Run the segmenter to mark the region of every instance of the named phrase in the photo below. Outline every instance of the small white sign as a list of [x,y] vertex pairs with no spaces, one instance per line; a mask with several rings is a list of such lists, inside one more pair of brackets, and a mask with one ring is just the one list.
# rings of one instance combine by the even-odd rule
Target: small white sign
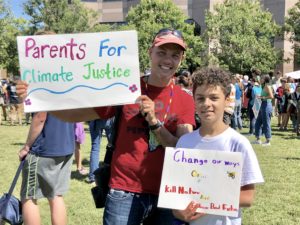
[[119,32],[87,33],[31,36],[21,36],[17,37],[21,79],[29,83],[28,95],[25,101],[25,112],[47,111],[100,106],[117,105],[134,103],[137,97],[141,95],[138,53],[138,43],[136,31],[121,31]]
[[181,210],[185,209],[192,200],[200,204],[199,212],[210,214],[238,217],[242,162],[242,154],[235,152],[226,152],[207,150],[176,148],[172,148],[166,147],[165,156],[161,183],[158,203],[158,207],[177,209]]

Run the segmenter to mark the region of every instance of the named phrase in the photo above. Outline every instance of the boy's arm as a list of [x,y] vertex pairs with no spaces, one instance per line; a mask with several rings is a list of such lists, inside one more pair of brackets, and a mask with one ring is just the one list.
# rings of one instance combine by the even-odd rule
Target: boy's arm
[[254,199],[255,193],[255,186],[254,184],[250,184],[241,187],[240,196],[240,202],[239,206],[242,207],[250,207],[252,204]]
[[47,117],[47,113],[45,112],[37,112],[39,113],[34,114],[29,131],[25,145],[22,148],[19,152],[19,159],[22,160],[28,153],[31,147],[36,139],[42,131]]

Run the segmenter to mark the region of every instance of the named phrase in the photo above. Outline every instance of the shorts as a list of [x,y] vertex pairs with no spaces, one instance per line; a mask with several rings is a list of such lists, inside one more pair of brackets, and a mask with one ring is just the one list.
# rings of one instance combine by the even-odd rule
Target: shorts
[[29,153],[26,158],[22,172],[21,198],[21,200],[28,199],[37,199],[44,198],[51,199],[57,196],[61,196],[67,192],[69,188],[69,182],[71,174],[72,154],[67,156],[55,157],[43,157],[39,156]]
[[80,144],[83,144],[85,139],[85,134],[83,124],[80,122],[76,123],[75,124],[75,141]]

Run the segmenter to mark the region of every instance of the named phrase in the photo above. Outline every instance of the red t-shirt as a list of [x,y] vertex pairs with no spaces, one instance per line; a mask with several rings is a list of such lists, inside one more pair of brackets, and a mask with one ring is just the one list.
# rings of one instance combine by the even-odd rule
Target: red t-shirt
[[[116,142],[116,148],[113,155],[111,173],[110,188],[118,189],[138,193],[145,193],[158,194],[159,190],[164,156],[164,147],[158,146],[156,150],[149,152],[148,147],[148,142],[149,132],[148,123],[140,113],[138,104],[123,105],[119,126],[118,135]],[[190,124],[195,125],[194,114],[194,103],[192,97],[178,87],[174,86],[171,106],[164,125],[174,136],[176,132],[177,125],[182,124]],[[145,82],[141,81],[142,94],[149,96],[155,103],[156,116],[162,122],[170,102],[171,94],[171,85],[163,88],[148,85],[146,92]],[[104,107],[100,108],[94,108],[101,118],[108,118],[113,116],[115,112],[115,107]]]

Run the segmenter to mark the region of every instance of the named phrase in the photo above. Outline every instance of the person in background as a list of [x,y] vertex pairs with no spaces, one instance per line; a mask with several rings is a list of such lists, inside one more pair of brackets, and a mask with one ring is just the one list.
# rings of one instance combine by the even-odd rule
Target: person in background
[[187,70],[182,70],[176,77],[177,84],[181,86],[182,90],[183,90],[192,96],[191,85],[191,75],[189,71]]
[[254,102],[257,97],[258,99],[260,95],[261,96],[262,89],[258,81],[254,78],[252,80],[253,86],[251,90],[251,101],[250,99],[248,109],[249,111],[250,127],[248,136],[255,135],[255,128],[256,118],[254,114],[253,109]]
[[11,125],[15,125],[16,121],[18,121],[18,125],[22,125],[23,111],[23,104],[20,104],[16,91],[16,82],[14,81],[10,81],[8,84],[6,89],[8,94],[9,100],[10,117]]
[[63,196],[68,190],[70,177],[71,173],[72,157],[75,147],[75,142],[74,123],[70,123],[64,122],[45,112],[39,112],[34,114],[26,142],[19,152],[19,159],[22,160],[25,156],[25,161],[22,173],[21,197],[22,205],[23,219],[25,225],[42,225],[39,211],[38,200],[47,197],[50,208],[52,225],[67,225],[67,215],[65,206]]
[[5,103],[5,90],[4,86],[0,80],[0,106],[2,109],[0,109],[0,125],[2,125],[2,111],[3,113],[4,115],[3,107],[4,109]]
[[[197,111],[201,121],[201,127],[193,132],[182,136],[177,143],[176,147],[194,149],[198,151],[209,151],[213,150],[231,152],[241,152],[243,159],[243,164],[242,173],[239,202],[240,207],[250,207],[253,202],[255,194],[255,184],[264,182],[257,158],[253,149],[248,139],[237,132],[224,123],[223,119],[224,109],[228,103],[230,92],[230,73],[219,68],[204,68],[193,73],[193,94]],[[190,202],[184,210],[173,210],[175,217],[187,222],[191,225],[242,225],[241,208],[237,218],[232,217],[206,214],[202,213],[197,213],[196,210],[201,208],[199,202]]]
[[282,112],[283,108],[283,102],[284,88],[286,84],[286,80],[285,78],[281,78],[280,81],[281,82],[280,86],[276,89],[275,96],[275,115],[277,115],[278,119],[278,127],[281,127],[283,120]]
[[261,134],[261,129],[264,134],[267,141],[263,143],[262,146],[270,146],[271,144],[270,142],[272,133],[271,128],[271,119],[273,110],[272,103],[272,99],[274,98],[273,93],[272,86],[271,88],[270,81],[271,81],[269,75],[264,75],[261,80],[262,82],[262,89],[261,96],[257,96],[262,100],[261,106],[255,123],[255,131],[256,141],[253,142],[253,144],[261,144],[260,138]]
[[241,111],[242,107],[243,92],[243,88],[241,83],[240,82],[240,78],[238,74],[236,74],[234,80],[234,84],[233,82],[235,89],[235,97],[234,114],[234,122],[232,127],[233,129],[237,129],[241,130],[243,126],[242,125]]
[[101,144],[101,142],[103,135],[104,130],[107,140],[108,147],[111,143],[111,135],[112,131],[111,129],[111,125],[113,122],[113,118],[109,118],[111,119],[98,119],[90,121],[89,122],[89,126],[91,141],[90,164],[89,162],[89,173],[88,177],[86,181],[87,183],[94,184],[95,180],[94,172],[99,166],[99,159]]
[[300,124],[300,85],[299,82],[296,88],[296,90],[292,95],[292,99],[294,103],[296,106],[296,122],[295,131],[298,137],[299,135],[300,137],[300,126],[299,128]]
[[75,156],[76,170],[78,173],[82,175],[86,175],[88,172],[84,166],[83,167],[82,162],[81,145],[84,143],[85,139],[85,134],[83,124],[84,123],[78,122],[76,123],[75,124]]
[[235,90],[235,78],[234,75],[231,79],[230,87],[231,86],[229,97],[228,100],[229,101],[225,108],[224,115],[224,123],[230,125],[232,127],[236,126],[235,125],[234,111],[235,105]]
[[[141,89],[142,95],[138,97],[135,104],[124,105],[121,112],[117,138],[111,164],[111,175],[109,184],[110,188],[106,201],[103,218],[103,224],[108,225],[112,224],[119,225],[137,224],[152,225],[169,225],[173,223],[174,217],[171,210],[157,207],[158,197],[163,164],[165,147],[175,147],[179,137],[188,132],[192,132],[195,121],[194,116],[195,112],[193,98],[174,83],[174,76],[184,57],[186,46],[182,33],[175,29],[163,28],[155,35],[148,52],[151,62],[151,74],[141,78]],[[66,121],[88,121],[96,119],[108,119],[115,115],[117,107],[85,108],[80,108],[71,110],[51,111],[52,114]],[[26,98],[27,84],[21,81],[18,86],[18,92],[22,99]]]
[[287,131],[287,127],[289,120],[289,114],[288,109],[289,105],[289,101],[291,93],[290,86],[288,83],[285,83],[283,93],[281,105],[282,109],[282,122],[280,127],[279,130],[283,131]]

